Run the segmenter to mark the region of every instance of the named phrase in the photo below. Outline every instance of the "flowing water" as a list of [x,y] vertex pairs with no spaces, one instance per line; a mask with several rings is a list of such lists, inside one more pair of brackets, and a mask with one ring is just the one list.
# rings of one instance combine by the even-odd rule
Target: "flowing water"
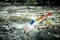
[[[60,16],[59,15],[60,15],[60,10],[59,7],[53,7],[52,8],[47,6],[43,6],[43,7],[42,6],[14,6],[14,5],[13,6],[6,6],[6,7],[2,7],[0,8],[0,25],[2,29],[1,29],[2,30],[0,34],[0,38],[1,40],[40,40],[41,39],[41,40],[55,40],[55,39],[59,39],[60,38],[60,36],[59,36],[60,34],[59,33],[60,31],[59,31],[60,29],[59,29],[60,27],[59,27],[60,25],[59,24],[60,24],[60,21],[59,21],[60,20]],[[36,29],[30,31],[28,34],[26,34],[24,33],[24,28],[25,26],[28,26],[33,18],[34,19],[35,17],[39,17],[39,16],[44,15],[49,11],[52,11],[53,12],[53,17],[58,17],[59,16],[59,18],[56,19],[56,18],[55,19],[54,23],[51,24],[54,26],[54,28],[50,26],[50,28],[47,29],[41,29],[41,30],[39,30],[36,28]],[[57,12],[59,12],[58,15]],[[40,24],[43,25],[43,24]],[[7,30],[5,31],[5,30]],[[5,33],[3,34],[3,33]],[[56,25],[55,25],[56,24]],[[56,30],[55,29],[56,29]],[[58,29],[58,30],[57,29]],[[57,31],[57,32],[56,32]],[[49,36],[49,37],[48,37]]]

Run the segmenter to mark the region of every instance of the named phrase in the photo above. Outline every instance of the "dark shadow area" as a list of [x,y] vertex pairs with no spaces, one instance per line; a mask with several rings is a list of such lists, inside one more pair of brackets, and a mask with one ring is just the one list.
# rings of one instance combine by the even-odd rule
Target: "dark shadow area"
[[[17,4],[15,3],[23,3],[20,5],[29,5],[34,6],[32,5],[37,6],[43,5],[54,6],[60,6],[60,0],[38,0],[32,1],[30,2],[34,2],[31,4],[29,3],[30,0],[29,1],[25,0],[0,0],[0,2],[10,3],[14,4],[13,3]],[[27,3],[28,1],[28,4],[25,3]],[[33,3],[35,2],[37,3]]]

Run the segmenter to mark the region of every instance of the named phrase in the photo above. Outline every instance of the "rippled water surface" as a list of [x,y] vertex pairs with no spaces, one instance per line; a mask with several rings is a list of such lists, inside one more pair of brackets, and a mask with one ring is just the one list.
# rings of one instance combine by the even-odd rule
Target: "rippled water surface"
[[[44,6],[42,7],[42,6],[7,6],[2,8],[2,7],[0,8],[0,26],[1,26],[1,30],[0,31],[2,32],[0,34],[1,35],[0,38],[1,40],[40,40],[41,39],[41,40],[55,40],[55,39],[59,39],[60,38],[60,34],[59,33],[60,32],[60,25],[59,24],[60,24],[60,21],[59,20],[60,20],[60,16],[59,15],[60,15],[60,10],[59,7],[52,7],[52,8],[47,6]],[[36,18],[36,17],[39,17],[40,15],[45,15],[48,11],[52,11],[53,12],[53,17],[56,17],[59,16],[59,18],[58,18],[57,19],[55,18],[55,20],[54,23],[52,23],[54,27],[54,28],[51,28],[51,27],[47,29],[41,29],[41,30],[38,30],[37,28],[31,31],[28,34],[25,34],[23,29],[26,25],[29,25],[32,19]],[[55,25],[54,23],[58,23]],[[58,15],[57,12],[59,12]],[[7,30],[5,31],[5,30]],[[58,31],[56,32],[56,31]],[[4,32],[4,34],[3,33]],[[43,24],[42,24],[43,25]],[[55,26],[54,25],[55,25]],[[56,29],[56,30],[55,30]],[[58,30],[57,29],[58,29]],[[1,31],[2,30],[2,31]],[[48,37],[49,36],[49,37]]]

